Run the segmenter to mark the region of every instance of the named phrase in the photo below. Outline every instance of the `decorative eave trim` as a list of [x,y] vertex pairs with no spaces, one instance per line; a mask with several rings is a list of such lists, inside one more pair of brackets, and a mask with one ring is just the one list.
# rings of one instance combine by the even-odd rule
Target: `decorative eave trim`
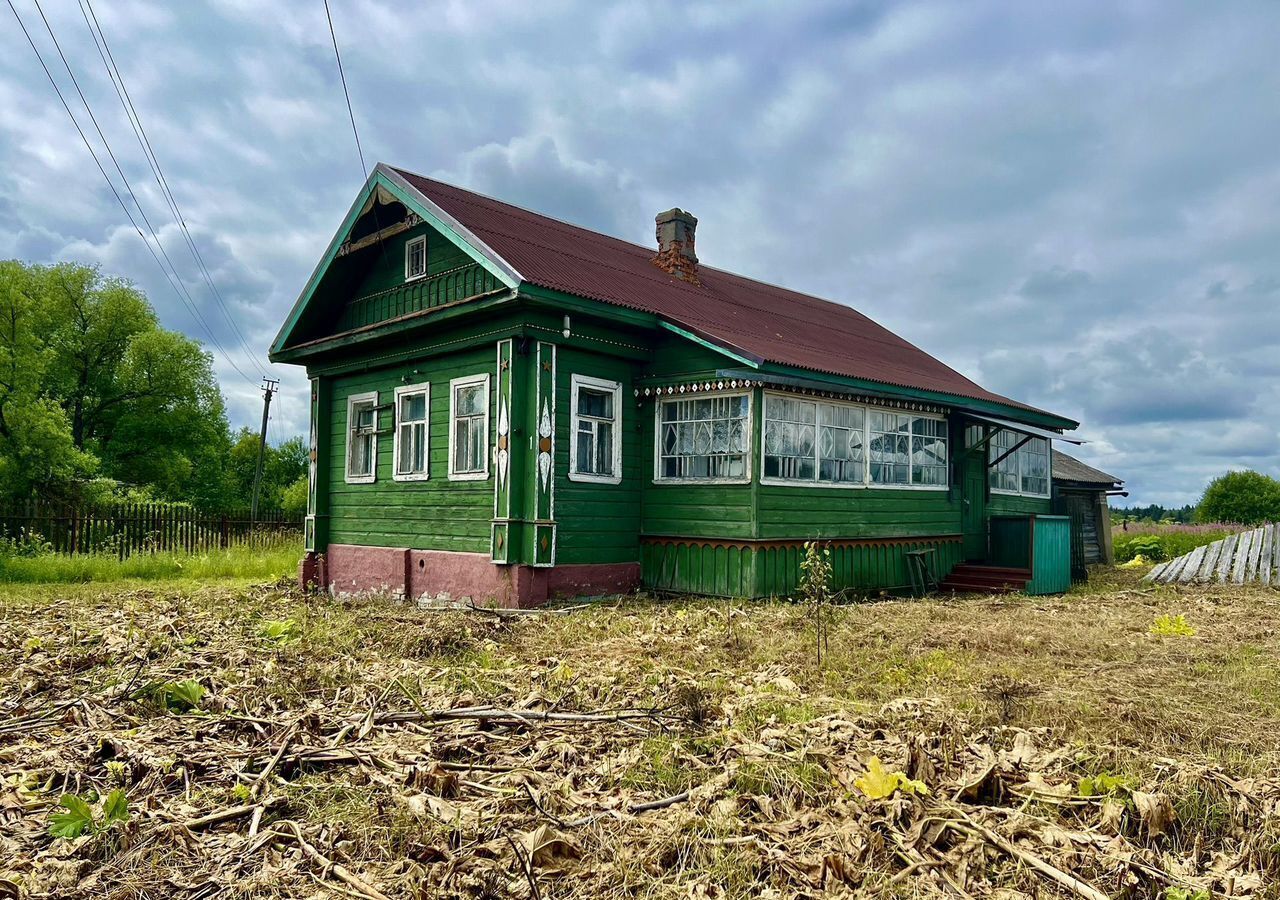
[[790,394],[858,403],[881,408],[894,409],[945,415],[951,412],[951,408],[912,400],[899,400],[861,394],[776,384],[766,379],[719,379],[694,381],[666,385],[635,388],[633,392],[637,399],[642,399],[698,393],[705,393],[749,389],[759,387]]

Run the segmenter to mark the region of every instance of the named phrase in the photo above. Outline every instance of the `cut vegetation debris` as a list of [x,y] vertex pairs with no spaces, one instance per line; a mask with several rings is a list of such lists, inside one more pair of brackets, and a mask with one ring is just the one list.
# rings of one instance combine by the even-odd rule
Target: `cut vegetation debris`
[[[419,898],[784,897],[1280,897],[1280,596],[1258,587],[1150,587],[1128,574],[1065,597],[886,602],[830,609],[820,668],[810,610],[799,604],[629,601],[552,616],[493,617],[476,611],[426,611],[389,601],[312,599],[281,588],[4,588],[0,603],[0,896],[116,898],[299,897]],[[1195,622],[1195,639],[1171,640],[1151,633],[1154,620]]]

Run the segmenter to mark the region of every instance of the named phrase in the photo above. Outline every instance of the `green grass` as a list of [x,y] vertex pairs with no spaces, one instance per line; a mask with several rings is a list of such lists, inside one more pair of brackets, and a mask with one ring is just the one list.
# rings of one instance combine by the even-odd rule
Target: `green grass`
[[199,580],[229,577],[271,579],[294,573],[304,551],[299,540],[259,549],[238,547],[195,554],[164,552],[150,554],[140,553],[123,560],[104,554],[74,555],[44,554],[30,557],[16,556],[0,557],[0,583],[80,583],[131,580],[188,579]]

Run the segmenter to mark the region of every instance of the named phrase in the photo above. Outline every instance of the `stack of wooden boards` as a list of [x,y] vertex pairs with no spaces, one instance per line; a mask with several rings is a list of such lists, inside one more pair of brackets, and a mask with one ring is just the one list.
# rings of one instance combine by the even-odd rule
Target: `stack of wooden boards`
[[1146,576],[1146,580],[1164,583],[1256,583],[1280,585],[1280,543],[1280,527],[1273,523],[1234,535],[1198,548],[1189,553],[1158,565]]

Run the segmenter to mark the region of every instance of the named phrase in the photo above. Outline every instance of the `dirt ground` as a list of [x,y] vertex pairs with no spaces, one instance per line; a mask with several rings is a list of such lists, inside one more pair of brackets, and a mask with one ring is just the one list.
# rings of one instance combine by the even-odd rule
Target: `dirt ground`
[[1113,571],[1062,598],[981,597],[869,603],[830,610],[826,652],[817,662],[814,609],[797,604],[629,599],[556,613],[502,618],[483,612],[431,612],[386,600],[309,598],[284,587],[233,583],[0,589],[0,897],[363,897],[367,898],[840,897],[1280,898],[1280,592],[1266,588],[1152,587]]

